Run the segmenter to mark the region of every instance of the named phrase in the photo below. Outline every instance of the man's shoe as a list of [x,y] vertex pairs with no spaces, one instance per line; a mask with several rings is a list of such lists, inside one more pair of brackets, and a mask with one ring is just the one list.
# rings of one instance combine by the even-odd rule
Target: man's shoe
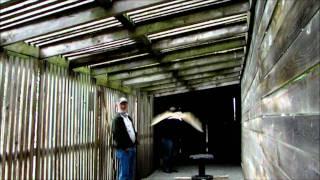
[[167,173],[171,173],[172,172],[168,169],[163,169],[163,172]]
[[171,169],[171,172],[177,172],[179,171],[175,169]]

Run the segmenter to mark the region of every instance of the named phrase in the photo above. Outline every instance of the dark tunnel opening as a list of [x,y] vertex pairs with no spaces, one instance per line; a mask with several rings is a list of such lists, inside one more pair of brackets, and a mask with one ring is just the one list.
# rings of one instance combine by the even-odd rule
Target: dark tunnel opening
[[[207,147],[208,153],[215,155],[212,164],[225,164],[240,165],[241,161],[241,95],[240,85],[235,85],[233,86],[229,86],[206,90],[187,93],[161,97],[155,98],[154,103],[154,116],[167,110],[172,106],[179,107],[184,112],[190,112],[200,119],[204,129],[207,129],[208,142],[206,146],[206,133],[200,133],[190,126],[188,125],[181,129],[181,147],[176,159],[175,164],[178,165],[194,164],[188,157],[192,154],[205,153]],[[160,167],[160,148],[159,128],[155,125],[154,130],[154,167]]]

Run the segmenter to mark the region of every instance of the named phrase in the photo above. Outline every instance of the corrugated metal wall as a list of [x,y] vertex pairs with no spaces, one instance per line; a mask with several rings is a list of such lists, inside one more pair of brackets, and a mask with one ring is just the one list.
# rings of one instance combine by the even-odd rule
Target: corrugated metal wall
[[38,149],[36,167],[36,177],[45,178],[53,178],[92,177],[96,169],[94,162],[95,157],[98,152],[94,150],[95,141],[97,138],[96,129],[100,125],[95,123],[96,115],[96,86],[91,83],[89,76],[81,74],[73,74],[69,75],[67,69],[51,64],[47,64],[41,72],[39,98],[39,122],[37,126],[42,130],[36,132],[37,141],[36,145]]
[[[145,133],[151,135],[151,127],[149,126],[152,116],[152,99],[143,94],[133,95],[124,94],[118,91],[103,87],[96,86],[88,75],[70,72],[65,68],[53,64],[45,63],[31,57],[9,55],[2,53],[0,57],[0,124],[1,131],[0,154],[0,173],[2,179],[79,179],[79,178],[115,179],[117,166],[111,144],[111,121],[116,112],[115,104],[121,95],[129,99],[129,113],[133,118],[138,132],[142,134],[142,144],[138,149],[139,159],[150,159],[152,147],[150,142],[145,140]],[[138,165],[139,174],[147,174],[144,163]]]
[[1,119],[0,123],[1,131],[1,143],[0,147],[1,157],[1,177],[5,179],[12,177],[18,177],[23,178],[33,177],[35,166],[35,160],[34,155],[37,153],[35,149],[37,144],[37,126],[38,118],[36,112],[37,112],[38,84],[39,71],[37,62],[30,58],[28,59],[23,59],[11,57],[2,54],[0,57],[0,74],[1,72],[0,81],[0,115]]
[[138,169],[137,174],[138,172],[139,177],[146,177],[152,171],[153,165],[153,150],[152,152],[153,146],[153,128],[149,128],[151,127],[151,122],[150,120],[153,115],[153,97],[151,96],[146,96],[145,94],[141,93],[138,96],[138,111],[137,115],[139,120],[137,124],[138,128],[139,136],[139,145],[137,148],[137,163]]

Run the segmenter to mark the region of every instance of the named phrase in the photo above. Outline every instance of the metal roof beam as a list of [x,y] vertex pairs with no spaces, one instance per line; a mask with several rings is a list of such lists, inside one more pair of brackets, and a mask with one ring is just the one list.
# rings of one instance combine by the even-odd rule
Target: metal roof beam
[[[222,83],[230,82],[234,82],[235,81],[239,82],[239,79],[237,78],[226,78],[228,79],[223,79],[218,81],[214,81],[209,83],[202,83],[194,84],[191,86],[195,89],[208,86],[213,86],[217,85],[216,86]],[[164,87],[161,89],[150,91],[148,91],[152,94],[155,94],[167,92],[179,90],[183,90],[186,89],[185,86],[177,86],[173,87],[167,87],[169,88]]]
[[[204,66],[209,67],[223,68],[224,64],[225,66],[234,65],[238,65],[242,62],[240,62],[241,57],[237,57],[237,55],[235,54],[230,54],[232,55],[228,55],[220,57],[211,57],[205,58],[198,60],[197,59],[189,62],[181,63],[178,62],[171,65],[150,67],[145,68],[141,69],[127,71],[125,72],[108,74],[109,80],[117,80],[130,78],[149,75],[164,72],[164,70],[171,71],[175,70],[179,70],[178,75],[182,73],[192,73],[195,68],[198,67],[204,68]],[[187,69],[185,70],[180,70],[182,69]],[[197,70],[196,73],[198,73]]]
[[[194,75],[196,76],[202,72],[206,72],[217,73],[217,75],[220,73],[229,72],[234,71],[239,72],[241,69],[240,65],[242,64],[241,62],[237,63],[239,62],[233,63],[235,62],[227,62],[226,65],[222,66],[218,65],[205,66],[196,68],[189,69],[184,71],[180,71],[177,75],[183,79],[183,76],[189,76]],[[136,81],[135,84],[146,84],[142,81]],[[192,89],[195,88],[196,85],[190,84],[188,84]],[[123,81],[123,84],[130,85],[131,85],[130,83],[126,83],[127,80]],[[157,81],[158,80],[154,80],[153,82]],[[203,69],[205,70],[202,70]]]
[[156,74],[147,76],[137,77],[125,80],[121,83],[124,85],[131,85],[138,84],[142,82],[147,83],[155,81],[163,80],[165,79],[172,78],[172,73],[158,73],[160,74]]
[[185,93],[195,91],[210,89],[215,88],[227,86],[239,84],[241,82],[239,81],[235,81],[233,82],[228,82],[222,83],[218,85],[214,85],[199,87],[195,88],[192,90],[184,89],[168,91],[169,92],[155,93],[154,92],[154,97],[159,97],[172,95],[177,94]]
[[[189,86],[190,85],[194,85],[207,82],[216,82],[220,81],[224,79],[234,78],[238,78],[240,77],[240,73],[238,72],[239,73],[234,73],[225,75],[215,76],[207,78],[192,80],[188,81]],[[147,91],[151,91],[168,88],[173,87],[178,87],[182,85],[178,82],[171,82],[169,83],[161,84],[157,85],[149,86],[141,88],[143,90]]]
[[[175,60],[176,56],[179,56],[176,58],[181,58],[180,53],[183,57],[185,52],[187,56],[196,56],[200,54],[196,51],[199,50],[200,53],[213,53],[220,50],[226,50],[222,48],[236,48],[240,46],[244,46],[245,44],[244,35],[243,37],[240,33],[240,36],[233,36],[228,38],[216,39],[216,42],[207,42],[208,48],[205,48],[205,47],[201,45],[195,46],[198,44],[194,43],[193,44],[193,48],[191,52],[190,51],[190,47],[185,47],[185,49],[184,50],[180,50],[177,54],[170,53],[166,53],[168,57],[165,57],[157,51],[152,48],[145,39],[140,39],[138,43],[143,48],[139,48],[141,53],[146,52],[155,57],[154,62],[150,61],[150,65],[156,62],[157,61],[168,61]],[[94,62],[97,63],[105,61],[106,59],[110,59],[109,57],[110,55],[108,51],[107,53],[103,53],[94,55],[89,55],[86,57],[75,59],[74,58],[74,63],[79,62],[83,62],[79,64],[79,66],[84,65],[89,65]],[[204,33],[198,33],[194,38],[195,40],[201,38],[203,34]],[[108,72],[110,68],[106,68],[106,71],[100,70],[98,71],[102,73],[104,72]],[[213,37],[215,33],[213,33],[212,35]],[[148,64],[144,64],[142,65],[146,65]],[[134,55],[133,53],[132,56]],[[127,69],[122,69],[125,70]]]
[[[200,61],[196,63],[200,64],[202,63],[204,64],[214,58],[214,56],[220,57],[217,61],[230,56],[231,53],[237,57],[242,56],[243,53],[238,51],[243,50],[243,46],[245,45],[245,41],[241,39],[240,40],[236,40],[224,42],[219,43],[185,50],[173,53],[170,53],[162,57],[161,58],[160,62],[157,60],[148,59],[144,60],[137,60],[142,63],[135,63],[138,65],[143,64],[147,65],[151,65],[150,68],[153,68],[154,66],[158,66],[162,63],[169,63],[174,65],[170,66],[169,65],[169,69],[174,70],[181,68],[183,66],[187,66],[191,62],[186,61],[198,58],[205,61]],[[116,67],[116,65],[108,67],[101,69],[93,70],[93,74],[98,75],[113,72],[117,71],[112,69],[116,68],[119,71],[130,71],[130,68],[125,64]],[[206,57],[201,58],[201,56],[206,56],[211,58],[207,60],[203,59]],[[228,56],[223,56],[223,54],[228,54]],[[235,55],[233,52],[237,52]]]
[[246,23],[240,23],[242,24],[231,25],[229,26],[216,29],[212,29],[205,31],[180,37],[170,38],[165,39],[157,42],[152,45],[152,48],[156,50],[160,50],[173,48],[181,46],[185,46],[189,44],[195,44],[195,43],[199,44],[212,41],[214,40],[223,39],[230,37],[231,37],[247,32],[248,28]]
[[[122,0],[113,2],[112,8],[106,9],[102,7],[90,7],[84,10],[82,9],[69,11],[60,15],[53,16],[27,24],[17,27],[5,30],[0,33],[0,45],[6,45],[14,43],[20,41],[35,37],[60,30],[73,27],[82,24],[87,23],[109,17],[135,9],[157,4],[160,2],[164,2],[167,0],[154,0],[150,1],[132,0]],[[52,54],[56,55],[57,53]]]
[[194,80],[199,79],[212,77],[217,76],[221,76],[234,73],[240,73],[241,69],[241,67],[231,67],[233,68],[228,68],[216,71],[215,70],[201,73],[202,74],[194,74],[183,76],[182,77],[183,79],[188,80]]
[[243,64],[243,60],[233,60],[231,61],[220,63],[209,65],[199,67],[191,68],[193,69],[188,69],[180,71],[179,71],[178,75],[180,76],[184,76],[189,75],[202,73],[211,71],[220,70],[228,68],[238,67],[242,65]]
[[[174,61],[166,63],[166,69],[171,70],[185,69],[191,67],[198,66],[220,62],[227,61],[231,59],[235,59],[244,57],[244,53],[243,50],[238,50],[234,51],[228,52],[227,53],[208,55],[203,56],[194,58],[186,59],[178,61]],[[142,68],[135,68],[138,67],[143,67],[143,65],[148,65],[146,66],[152,68],[158,66],[159,66],[154,59],[147,58],[147,59],[138,60],[134,60],[131,62],[127,62],[120,64],[115,64],[105,68],[99,69],[93,69],[93,75],[98,75],[110,73],[115,74],[117,73],[134,71],[135,71]]]
[[[236,76],[238,77],[233,77],[225,78],[213,81],[208,82],[192,83],[193,82],[188,83],[190,87],[195,88],[206,86],[216,85],[217,84],[227,82],[240,80],[239,79],[240,76]],[[154,91],[162,92],[171,91],[173,89],[180,89],[186,87],[182,85],[177,83],[173,83],[175,84],[162,85],[160,86],[150,87],[142,89],[142,90],[147,91],[151,91],[149,92],[154,93]]]
[[[120,30],[114,33],[96,35],[85,37],[70,41],[45,47],[41,51],[41,56],[46,57],[53,56],[58,54],[62,54],[74,51],[81,48],[93,46],[102,43],[128,38],[130,37],[133,38],[145,35],[148,35],[177,27],[185,26],[191,24],[202,22],[208,20],[223,18],[227,16],[246,12],[249,6],[247,2],[245,3],[240,3],[235,5],[227,6],[223,6],[219,8],[207,11],[207,15],[202,14],[197,16],[197,14],[193,14],[185,16],[179,17],[180,19],[174,18],[170,20],[165,20],[161,22],[163,24],[154,23],[147,25],[143,25],[136,28],[134,32],[130,33],[126,30]],[[135,4],[131,2],[127,4]]]
[[[201,77],[203,76],[198,77],[198,75],[183,76],[179,77],[185,80],[199,80],[207,78],[222,79],[229,76],[233,76],[240,75],[240,72],[241,68],[233,68],[231,69],[227,69],[220,71],[215,71],[204,73],[206,76]],[[137,88],[144,88],[161,85],[168,84],[176,83],[178,81],[174,79],[167,79],[163,80],[155,81],[147,83],[142,82],[139,84],[135,84],[134,87]],[[201,73],[200,75],[202,75]]]

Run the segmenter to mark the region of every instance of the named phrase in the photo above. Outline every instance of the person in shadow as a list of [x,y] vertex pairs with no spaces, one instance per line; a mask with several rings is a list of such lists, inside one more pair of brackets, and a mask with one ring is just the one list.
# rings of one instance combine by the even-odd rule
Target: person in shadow
[[[180,129],[182,125],[182,121],[178,119],[175,119],[170,117],[165,119],[158,124],[158,127],[160,139],[161,154],[161,158],[163,161],[163,172],[167,173],[178,172],[178,171],[173,168],[174,164],[175,164],[174,160],[176,159],[176,155],[178,151],[179,147],[180,137]],[[170,110],[171,112],[175,112],[178,110],[174,107],[171,107]]]

